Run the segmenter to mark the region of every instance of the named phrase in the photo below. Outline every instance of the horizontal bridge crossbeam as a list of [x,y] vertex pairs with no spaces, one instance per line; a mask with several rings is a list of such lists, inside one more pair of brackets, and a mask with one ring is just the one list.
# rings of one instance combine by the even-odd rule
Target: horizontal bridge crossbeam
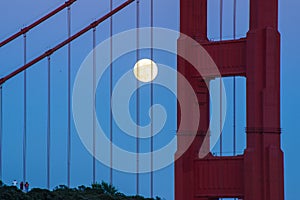
[[[200,43],[210,55],[211,57],[218,67],[220,72],[221,76],[225,77],[232,76],[246,76],[246,42],[247,42],[246,38],[241,38],[243,39],[235,40],[229,40],[225,41],[213,42],[209,41],[209,42]],[[214,72],[208,72],[211,70],[207,69],[206,71],[206,75],[211,77],[215,77],[219,75],[212,73]]]
[[199,159],[194,161],[194,167],[195,177],[197,177],[195,185],[196,186],[195,195],[198,197],[208,197],[212,198],[217,196],[215,195],[218,194],[218,197],[231,197],[239,198],[243,197],[244,189],[244,172],[243,165],[244,161],[243,156],[216,157],[212,156],[209,156],[204,159]]

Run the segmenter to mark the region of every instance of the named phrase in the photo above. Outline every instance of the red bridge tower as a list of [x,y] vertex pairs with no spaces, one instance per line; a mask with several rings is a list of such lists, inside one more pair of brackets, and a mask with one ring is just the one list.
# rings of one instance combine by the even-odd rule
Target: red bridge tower
[[[191,130],[197,133],[191,146],[175,163],[175,200],[214,200],[220,198],[239,198],[245,200],[284,200],[283,155],[280,144],[281,131],[280,124],[280,35],[278,31],[278,0],[250,0],[250,28],[246,38],[235,40],[211,42],[207,38],[207,0],[181,0],[180,6],[181,10],[180,25],[181,32],[191,37],[200,43],[211,55],[218,67],[222,77],[233,76],[244,76],[246,80],[246,112],[247,124],[246,130],[247,146],[243,155],[235,156],[220,157],[209,154],[203,159],[198,158],[198,153],[209,126],[209,95],[205,82],[207,77],[195,76],[196,72],[192,65],[180,58],[178,60],[178,71],[183,74],[192,85],[198,96],[201,117],[198,130]],[[185,133],[178,133],[178,147],[184,143],[186,137],[192,137]],[[178,44],[185,49],[191,49],[183,38],[179,38]],[[179,89],[178,96],[184,99],[184,92]],[[192,102],[188,109],[193,110]],[[180,121],[180,113],[177,120]],[[180,81],[177,88],[180,88]]]

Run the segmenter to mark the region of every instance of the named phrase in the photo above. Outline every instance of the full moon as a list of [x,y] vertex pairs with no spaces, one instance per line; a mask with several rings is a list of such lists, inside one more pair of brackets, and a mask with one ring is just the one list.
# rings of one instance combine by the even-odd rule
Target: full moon
[[156,77],[158,73],[158,68],[156,64],[156,63],[149,59],[140,59],[134,66],[134,67],[133,71],[135,76],[139,81],[144,82],[149,82],[153,81]]

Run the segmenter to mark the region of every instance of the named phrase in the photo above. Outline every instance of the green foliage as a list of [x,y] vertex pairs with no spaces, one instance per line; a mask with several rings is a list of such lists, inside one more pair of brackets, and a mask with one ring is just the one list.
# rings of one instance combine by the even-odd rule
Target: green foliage
[[49,199],[53,199],[52,191],[51,193],[49,190],[43,189],[35,188],[33,189],[27,193],[27,195],[30,199],[34,200]]
[[[55,187],[53,191],[50,191],[46,189],[35,188],[31,189],[27,194],[23,192],[14,186],[8,186],[4,185],[2,181],[0,181],[0,200],[72,200],[76,199],[77,200],[153,200],[155,199],[146,198],[139,196],[127,196],[124,194],[119,192],[115,187],[110,184],[106,183],[102,181],[101,184],[97,183],[92,184],[90,188],[82,185],[77,188],[69,188],[64,185],[60,185]],[[155,200],[161,200],[157,196]]]
[[101,186],[102,190],[103,188],[104,194],[106,194],[110,195],[115,196],[117,192],[117,189],[113,186],[110,184],[108,184],[102,181]]
[[0,187],[0,199],[3,200],[26,200],[28,199],[24,193],[16,187],[14,186],[7,186],[3,185],[5,186]]

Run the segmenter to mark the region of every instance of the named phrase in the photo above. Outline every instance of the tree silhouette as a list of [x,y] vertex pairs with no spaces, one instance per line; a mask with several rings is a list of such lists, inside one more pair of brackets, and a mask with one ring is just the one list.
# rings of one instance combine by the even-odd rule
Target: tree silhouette
[[[155,199],[149,198],[145,198],[141,196],[127,196],[119,191],[112,185],[102,181],[101,184],[97,183],[91,184],[91,187],[87,187],[83,185],[76,188],[70,188],[64,185],[60,185],[56,187],[52,191],[45,189],[35,188],[31,189],[28,193],[25,193],[14,186],[6,186],[0,179],[0,200],[75,200],[73,199],[80,200],[153,200]],[[160,200],[162,200],[157,196],[155,200]]]
[[116,195],[117,191],[117,189],[113,186],[112,185],[102,181],[101,186],[102,190],[103,188],[104,194],[112,195],[112,196]]

